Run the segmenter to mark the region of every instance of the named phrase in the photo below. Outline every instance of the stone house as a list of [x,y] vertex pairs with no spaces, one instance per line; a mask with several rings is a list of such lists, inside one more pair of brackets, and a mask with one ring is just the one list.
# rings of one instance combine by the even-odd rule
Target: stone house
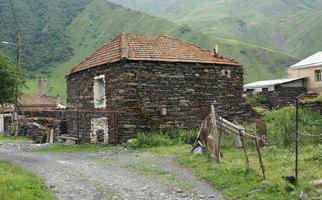
[[[201,122],[210,112],[210,105],[214,102],[219,115],[229,119],[247,117],[246,104],[242,97],[243,87],[243,68],[235,61],[222,57],[193,45],[168,36],[148,36],[132,34],[122,34],[99,49],[75,67],[66,75],[67,83],[67,102],[69,110],[82,110],[76,122],[76,113],[67,117],[67,125],[68,133],[72,135],[80,134],[81,140],[94,143],[99,142],[105,143],[110,142],[123,142],[132,137],[138,132],[171,128],[188,129],[199,127]],[[114,113],[109,111],[123,111],[117,114],[117,120]]]
[[322,51],[320,51],[305,59],[289,67],[288,72],[288,77],[290,78],[303,77],[307,77],[305,80],[304,84],[308,91],[322,94]]
[[273,80],[259,81],[244,85],[244,90],[248,96],[249,95],[259,94],[266,97],[267,100],[270,107],[275,108],[279,108],[295,104],[296,97],[306,92],[306,88],[305,88],[304,84],[307,78],[305,77],[299,77],[297,78],[289,78],[279,79]]

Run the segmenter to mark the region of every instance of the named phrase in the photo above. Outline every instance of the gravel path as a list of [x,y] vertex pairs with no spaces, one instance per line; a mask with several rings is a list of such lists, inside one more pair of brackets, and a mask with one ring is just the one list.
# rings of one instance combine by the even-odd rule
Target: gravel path
[[[179,166],[174,161],[174,157],[170,155],[166,156],[148,153],[126,152],[118,152],[112,151],[88,154],[44,154],[24,151],[14,145],[7,144],[5,145],[0,145],[0,160],[9,162],[15,164],[35,173],[47,184],[59,199],[65,200],[79,200],[84,199],[88,200],[111,199],[197,199],[223,199],[222,195],[213,189],[213,187],[194,176],[190,171]],[[27,148],[40,148],[31,146]]]

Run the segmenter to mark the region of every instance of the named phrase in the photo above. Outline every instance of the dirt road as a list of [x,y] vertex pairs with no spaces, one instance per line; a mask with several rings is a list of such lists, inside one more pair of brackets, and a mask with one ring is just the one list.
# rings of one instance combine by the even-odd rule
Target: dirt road
[[150,153],[119,151],[112,150],[98,153],[74,154],[47,154],[24,151],[14,145],[0,145],[0,160],[15,164],[33,172],[43,179],[59,199],[65,200],[79,200],[84,199],[88,200],[111,199],[197,199],[223,199],[222,195],[215,191],[212,186],[200,180],[196,177],[188,170],[177,165],[174,160],[174,156],[168,155],[158,155]]

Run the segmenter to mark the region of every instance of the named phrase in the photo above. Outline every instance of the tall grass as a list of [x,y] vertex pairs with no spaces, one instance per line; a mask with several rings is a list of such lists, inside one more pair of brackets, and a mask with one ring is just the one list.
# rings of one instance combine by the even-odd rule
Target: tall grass
[[[264,119],[268,124],[268,134],[271,141],[280,145],[288,146],[288,145],[292,144],[295,139],[295,123],[296,125],[295,115],[296,109],[292,106],[286,107],[279,110],[276,110],[265,114]],[[313,135],[317,136],[322,134],[322,117],[319,113],[311,111],[307,109],[299,109],[299,132],[303,135],[301,138],[301,142],[305,144],[308,143],[318,143],[322,141],[315,137],[308,137],[304,135]]]
[[194,141],[197,134],[197,131],[192,130],[190,131],[186,131],[173,129],[163,133],[157,132],[150,132],[138,133],[133,143],[132,143],[128,145],[132,148],[145,148],[149,147],[168,146],[178,144],[192,144]]

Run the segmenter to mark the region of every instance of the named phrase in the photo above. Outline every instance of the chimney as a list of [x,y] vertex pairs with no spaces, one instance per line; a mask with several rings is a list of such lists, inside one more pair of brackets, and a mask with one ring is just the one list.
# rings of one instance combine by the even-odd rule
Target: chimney
[[47,94],[47,78],[45,77],[39,76],[38,79],[38,95],[41,96],[46,96]]
[[217,44],[215,44],[214,55],[218,55],[219,49],[219,48]]

